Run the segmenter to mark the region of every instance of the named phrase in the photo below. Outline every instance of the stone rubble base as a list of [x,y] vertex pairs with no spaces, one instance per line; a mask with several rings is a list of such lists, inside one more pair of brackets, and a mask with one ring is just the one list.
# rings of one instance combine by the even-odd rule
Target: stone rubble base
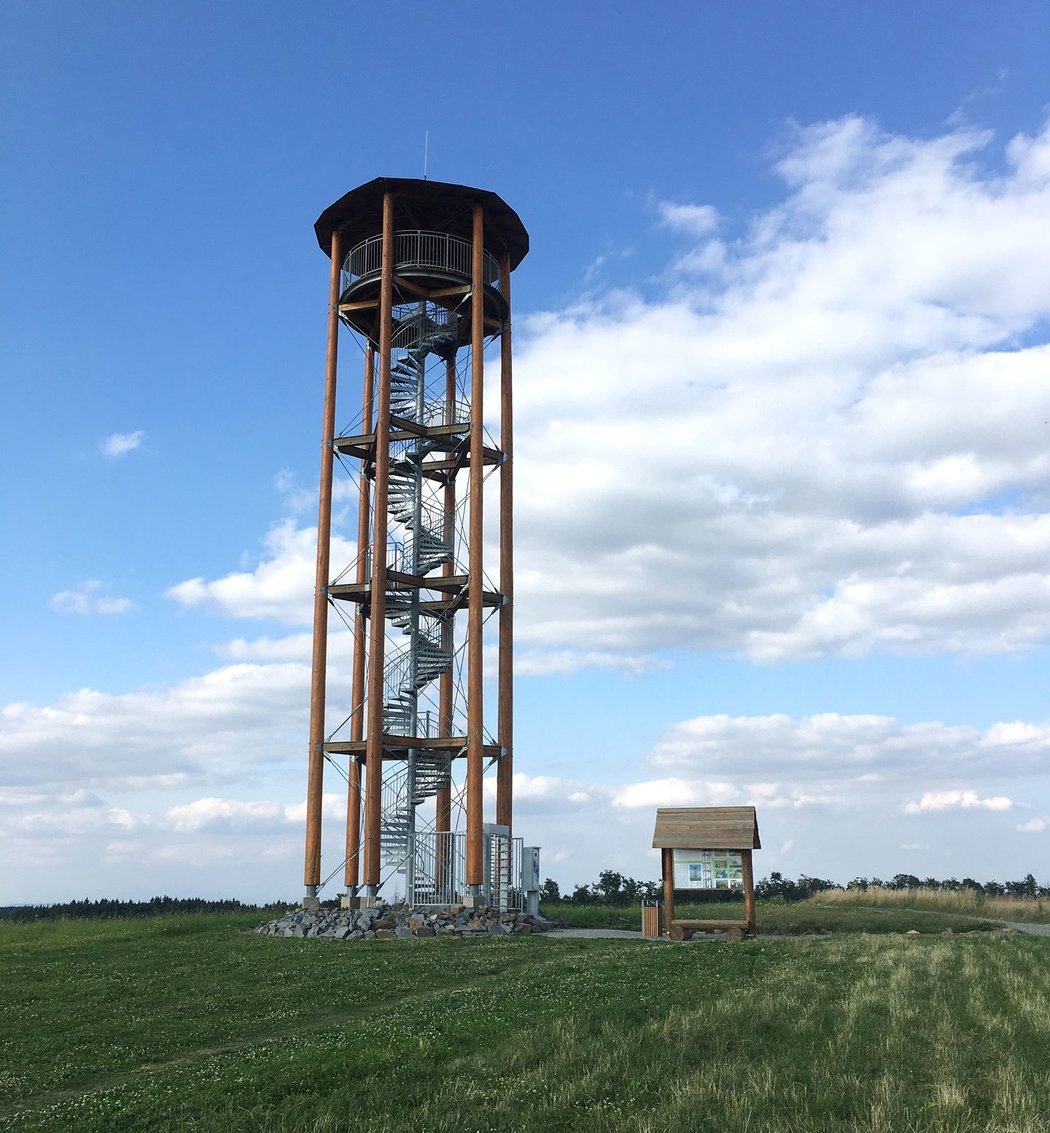
[[268,936],[349,940],[361,940],[445,936],[476,936],[542,933],[561,926],[560,920],[552,920],[522,912],[502,912],[496,908],[465,908],[456,904],[439,910],[410,908],[404,905],[380,905],[359,910],[309,910],[299,909],[279,919],[265,923],[252,931]]

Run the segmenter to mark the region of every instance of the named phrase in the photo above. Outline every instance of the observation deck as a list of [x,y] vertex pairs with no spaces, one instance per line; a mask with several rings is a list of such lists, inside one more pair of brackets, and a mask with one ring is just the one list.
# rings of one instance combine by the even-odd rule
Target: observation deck
[[428,300],[447,310],[458,346],[470,341],[470,295],[472,276],[472,223],[475,204],[485,208],[483,271],[486,333],[499,333],[509,307],[500,290],[500,258],[507,256],[512,271],[528,252],[528,235],[516,213],[494,193],[459,185],[409,179],[378,178],[346,195],[323,212],[314,226],[320,247],[330,254],[332,232],[340,231],[344,258],[341,268],[339,314],[343,321],[367,338],[374,336],[382,267],[382,200],[387,192],[394,197],[394,314],[395,330],[400,312]]
[[[472,247],[470,242],[452,234],[432,231],[395,231],[394,242],[394,314],[395,336],[405,306],[411,309],[404,314],[411,315],[420,301],[429,300],[449,312],[448,326],[455,336],[450,342],[451,349],[470,340],[470,297],[472,272]],[[373,235],[351,248],[343,262],[341,273],[340,315],[354,329],[366,336],[372,331],[381,282],[382,260],[382,235]],[[483,277],[485,293],[485,321],[489,333],[497,331],[506,316],[508,306],[499,291],[499,263],[487,250],[483,255]]]

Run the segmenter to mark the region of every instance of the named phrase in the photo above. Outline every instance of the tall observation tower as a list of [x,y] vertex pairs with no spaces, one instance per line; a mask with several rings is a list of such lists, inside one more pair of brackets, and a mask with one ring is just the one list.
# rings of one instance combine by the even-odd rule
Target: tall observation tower
[[[314,229],[331,266],[314,616],[305,867],[306,900],[312,904],[322,883],[321,844],[323,777],[327,763],[346,775],[348,798],[344,879],[348,895],[368,901],[392,877],[410,904],[505,903],[517,880],[519,840],[512,837],[512,435],[510,274],[528,252],[528,235],[516,213],[498,196],[484,190],[420,180],[378,178],[346,194],[322,213]],[[335,427],[340,323],[356,336],[365,362],[361,415],[345,430]],[[334,462],[357,478],[357,552],[354,561],[332,563],[331,522]],[[350,686],[329,676],[327,656],[330,607],[353,633]],[[484,777],[492,768],[495,779],[495,822],[484,822]],[[496,641],[495,682],[484,682],[483,643]],[[484,562],[486,528],[491,539],[498,529],[498,561]],[[485,401],[498,398],[498,413]]]

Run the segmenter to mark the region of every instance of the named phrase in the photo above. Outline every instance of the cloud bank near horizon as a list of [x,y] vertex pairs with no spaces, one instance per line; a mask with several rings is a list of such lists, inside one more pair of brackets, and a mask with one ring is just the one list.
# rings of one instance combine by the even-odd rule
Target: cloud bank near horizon
[[[707,715],[673,723],[623,782],[598,777],[594,765],[581,765],[581,778],[523,772],[515,774],[516,814],[521,831],[544,848],[544,870],[565,884],[592,880],[603,867],[645,878],[656,869],[647,850],[654,810],[657,806],[754,804],[759,810],[765,846],[776,850],[776,868],[830,874],[904,870],[985,876],[992,861],[1024,857],[1047,829],[1050,723],[1002,722],[985,729],[931,722],[907,724],[890,717],[826,713],[807,717]],[[64,889],[40,897],[27,861],[56,878],[90,859],[105,892],[139,892],[173,875],[203,894],[229,890],[271,897],[274,877],[293,885],[302,851],[302,736],[305,732],[308,676],[305,665],[230,665],[162,692],[111,696],[81,691],[45,708],[14,704],[4,708],[0,758],[18,772],[0,792],[0,845],[11,877],[23,877],[27,888],[12,899],[63,899]],[[338,775],[332,773],[325,798],[327,871],[337,868],[346,802]],[[520,763],[535,765],[535,753],[521,752]]]

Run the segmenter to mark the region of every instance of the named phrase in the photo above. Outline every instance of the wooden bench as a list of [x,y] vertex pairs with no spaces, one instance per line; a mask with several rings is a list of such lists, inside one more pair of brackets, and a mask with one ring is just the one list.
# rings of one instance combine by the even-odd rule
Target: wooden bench
[[671,922],[669,935],[672,940],[690,940],[696,931],[725,931],[728,939],[733,940],[742,940],[747,936],[755,936],[755,926],[746,920],[690,920],[676,919]]

